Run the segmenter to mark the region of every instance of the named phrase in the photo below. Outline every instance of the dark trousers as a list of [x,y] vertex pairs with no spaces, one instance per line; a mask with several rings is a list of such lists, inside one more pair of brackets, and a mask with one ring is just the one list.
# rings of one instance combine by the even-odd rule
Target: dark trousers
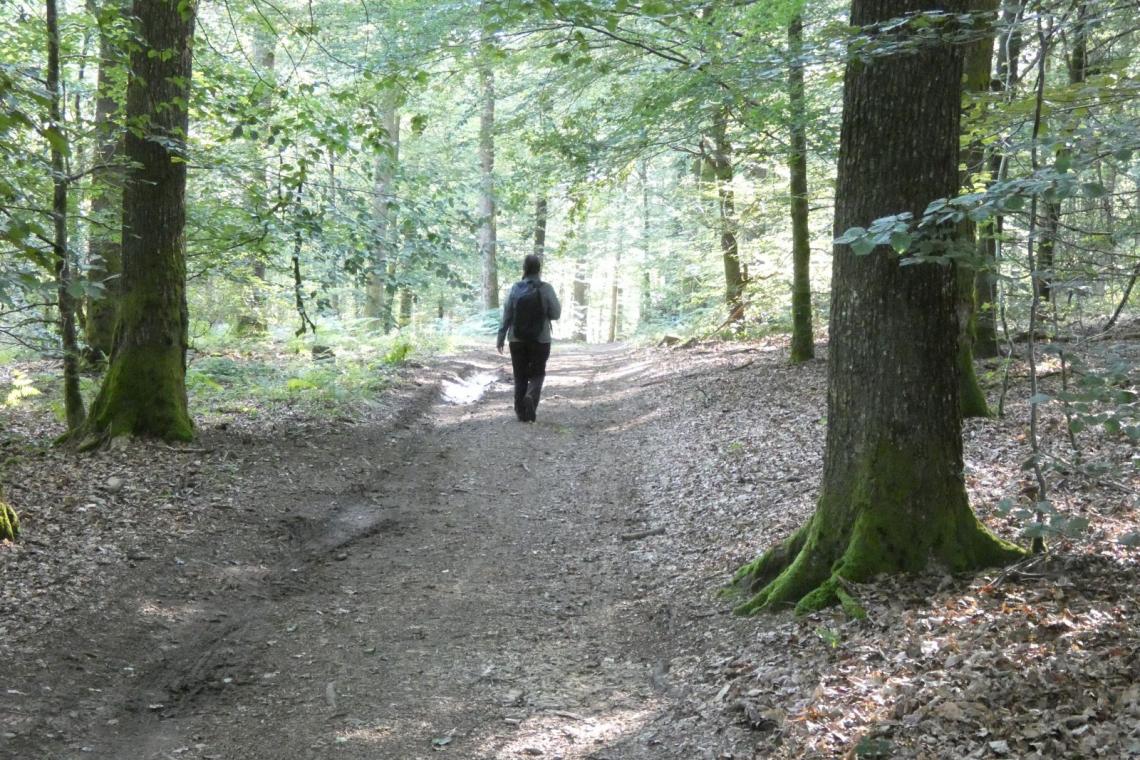
[[514,406],[517,416],[522,419],[524,409],[523,403],[524,397],[530,397],[533,402],[533,407],[537,409],[545,376],[546,365],[551,351],[551,344],[534,341],[511,341],[509,345],[512,363],[514,382]]

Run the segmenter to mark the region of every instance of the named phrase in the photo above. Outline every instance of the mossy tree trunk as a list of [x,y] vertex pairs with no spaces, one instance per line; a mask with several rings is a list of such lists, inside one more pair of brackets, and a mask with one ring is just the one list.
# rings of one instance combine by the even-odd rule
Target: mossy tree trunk
[[119,435],[139,435],[171,440],[190,440],[194,429],[188,413],[185,379],[188,319],[186,302],[185,221],[186,164],[184,150],[188,126],[187,109],[191,76],[191,47],[197,2],[181,0],[135,0],[132,13],[137,20],[140,44],[131,54],[131,71],[126,104],[128,123],[142,126],[127,132],[125,154],[131,166],[126,175],[123,193],[123,292],[110,364],[80,439],[86,446]]
[[806,115],[803,54],[803,20],[801,15],[795,15],[789,25],[789,78],[790,136],[791,144],[788,158],[790,181],[790,211],[792,227],[792,249],[793,267],[792,290],[792,330],[790,361],[796,364],[814,358],[814,344],[810,276],[810,249],[807,170]]
[[103,285],[100,297],[88,297],[86,307],[85,335],[88,361],[97,362],[109,356],[112,350],[119,295],[121,291],[121,191],[123,148],[123,135],[114,122],[121,98],[120,82],[125,77],[121,55],[114,41],[112,25],[125,12],[125,3],[120,0],[109,0],[99,11],[99,58],[94,124],[96,137],[95,166],[90,194],[90,216],[93,222],[88,233],[88,278]]
[[[993,537],[980,525],[970,508],[964,484],[959,397],[957,298],[953,268],[936,265],[903,266],[887,246],[857,257],[846,244],[834,246],[829,357],[828,426],[821,493],[814,516],[794,536],[738,571],[735,580],[751,597],[737,609],[742,612],[793,605],[799,613],[850,600],[845,582],[863,582],[882,572],[919,571],[934,561],[956,572],[1001,563],[1021,556],[1020,550]],[[953,196],[958,188],[959,130],[962,52],[949,43],[927,43],[911,52],[847,63],[836,194],[835,235],[887,215],[908,211],[918,216],[934,198]],[[852,25],[863,26],[947,6],[934,0],[853,0]],[[965,11],[964,3],[950,4],[949,10]]]

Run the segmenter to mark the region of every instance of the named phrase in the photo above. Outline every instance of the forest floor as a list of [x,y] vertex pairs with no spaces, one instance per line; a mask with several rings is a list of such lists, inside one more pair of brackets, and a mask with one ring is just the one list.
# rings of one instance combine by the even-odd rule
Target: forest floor
[[[1017,571],[885,580],[856,589],[869,615],[859,622],[832,611],[797,619],[786,613],[742,619],[729,614],[734,601],[717,594],[735,568],[806,520],[818,489],[824,433],[825,362],[788,367],[785,345],[773,343],[700,345],[686,350],[556,346],[537,425],[516,422],[510,408],[509,362],[489,352],[471,353],[404,370],[401,381],[354,415],[325,416],[288,410],[257,416],[232,409],[196,410],[200,438],[189,447],[134,441],[82,456],[48,446],[55,423],[29,412],[7,412],[5,494],[24,516],[24,539],[0,547],[0,756],[6,759],[225,760],[492,758],[717,760],[777,757],[1140,757],[1140,553],[1119,543],[1140,523],[1134,445],[1102,434],[1083,433],[1086,459],[1117,463],[1113,472],[1052,474],[1057,507],[1090,519],[1091,530]],[[1004,418],[967,424],[967,483],[982,520],[1009,539],[1020,526],[995,506],[1022,489],[1027,392],[1016,390]],[[1056,412],[1043,423],[1048,446],[1064,448]],[[1140,351],[1123,345],[1133,368]]]

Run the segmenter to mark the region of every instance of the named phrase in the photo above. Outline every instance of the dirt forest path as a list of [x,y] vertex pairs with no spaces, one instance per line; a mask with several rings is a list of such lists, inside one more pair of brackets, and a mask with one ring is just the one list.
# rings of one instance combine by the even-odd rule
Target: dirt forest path
[[464,360],[465,383],[444,383],[445,399],[426,394],[389,427],[357,427],[325,440],[293,439],[259,461],[263,485],[244,527],[215,533],[182,547],[170,575],[128,579],[108,617],[122,621],[95,637],[87,657],[128,678],[117,688],[97,688],[70,704],[69,749],[49,756],[69,758],[279,760],[332,757],[409,760],[447,755],[460,758],[616,758],[664,698],[673,638],[664,592],[653,593],[654,555],[630,550],[655,539],[629,540],[631,534],[659,528],[637,504],[636,487],[659,409],[641,374],[649,364],[629,348],[558,349],[553,359],[537,424],[518,423],[510,410],[509,365],[489,354]]
[[[347,416],[304,405],[200,411],[198,441],[185,447],[130,440],[86,456],[24,444],[7,473],[6,495],[21,506],[26,530],[18,544],[0,544],[0,751],[1,760],[517,760],[720,760],[818,758],[1140,757],[1140,561],[1114,537],[1136,529],[1140,475],[1059,485],[1054,494],[1067,511],[1088,514],[1103,534],[1065,546],[1023,576],[1002,570],[953,578],[938,570],[858,586],[867,619],[848,619],[836,608],[799,619],[787,613],[740,619],[717,593],[736,568],[808,520],[816,498],[826,425],[824,361],[789,366],[785,344],[776,340],[673,349],[557,345],[537,425],[518,423],[511,412],[508,363],[487,349],[404,368],[393,386]],[[964,432],[967,487],[980,518],[1008,538],[1018,531],[998,503],[1019,481],[1029,394],[1023,390],[1004,419],[970,421]],[[1130,444],[1109,438],[1098,455],[1127,462]],[[45,437],[32,420],[20,432],[31,442]],[[1045,421],[1059,430],[1065,419],[1057,410]]]

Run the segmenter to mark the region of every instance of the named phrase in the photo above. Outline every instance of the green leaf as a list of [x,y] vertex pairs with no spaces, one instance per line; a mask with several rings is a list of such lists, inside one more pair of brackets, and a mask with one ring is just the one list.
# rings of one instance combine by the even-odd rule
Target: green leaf
[[875,247],[875,242],[870,238],[865,236],[857,239],[851,243],[852,252],[856,255],[861,256],[868,255]]
[[913,236],[908,232],[897,230],[890,234],[889,241],[893,249],[899,253],[905,253],[913,242]]
[[1090,526],[1090,522],[1087,517],[1079,516],[1065,519],[1062,525],[1062,532],[1069,537],[1077,537],[1087,532]]
[[1082,184],[1082,190],[1085,196],[1089,198],[1099,198],[1108,194],[1107,190],[1103,185],[1093,182]]

